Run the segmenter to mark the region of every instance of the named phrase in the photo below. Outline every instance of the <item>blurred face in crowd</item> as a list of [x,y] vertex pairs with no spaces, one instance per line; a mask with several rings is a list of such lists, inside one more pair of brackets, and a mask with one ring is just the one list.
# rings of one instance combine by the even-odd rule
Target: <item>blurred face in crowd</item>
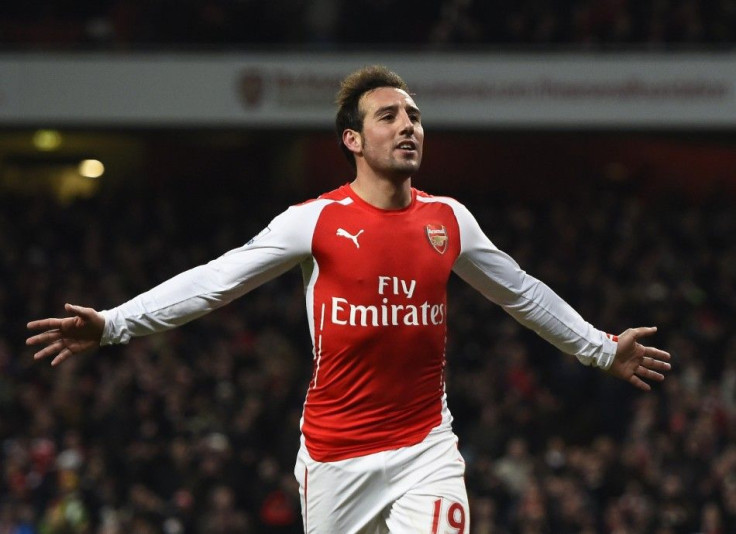
[[346,131],[355,136],[354,148],[357,162],[361,160],[375,173],[393,178],[406,178],[417,172],[421,164],[424,134],[420,111],[409,94],[403,90],[391,87],[382,87],[367,92],[361,97],[359,106],[363,119],[363,127],[360,132]]

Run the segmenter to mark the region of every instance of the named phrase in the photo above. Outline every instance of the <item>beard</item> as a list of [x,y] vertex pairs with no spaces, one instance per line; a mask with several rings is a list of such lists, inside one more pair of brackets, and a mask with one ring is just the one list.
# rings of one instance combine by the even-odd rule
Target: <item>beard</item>
[[399,150],[394,150],[389,154],[382,157],[377,157],[371,149],[372,147],[364,145],[363,153],[367,164],[376,172],[394,178],[404,179],[411,176],[417,172],[421,166],[422,154],[421,149],[411,154],[402,154]]

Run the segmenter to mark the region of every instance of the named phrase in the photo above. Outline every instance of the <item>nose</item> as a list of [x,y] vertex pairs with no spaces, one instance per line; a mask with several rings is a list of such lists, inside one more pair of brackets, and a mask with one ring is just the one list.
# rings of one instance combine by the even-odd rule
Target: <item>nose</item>
[[401,134],[412,134],[414,131],[414,124],[411,118],[406,111],[402,111],[401,116],[402,120],[401,125]]

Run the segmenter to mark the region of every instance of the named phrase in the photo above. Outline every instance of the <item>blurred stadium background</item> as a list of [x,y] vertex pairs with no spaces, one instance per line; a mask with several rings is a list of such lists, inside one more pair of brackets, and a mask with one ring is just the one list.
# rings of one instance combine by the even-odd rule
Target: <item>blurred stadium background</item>
[[566,298],[593,323],[614,333],[632,325],[658,324],[660,331],[651,342],[674,353],[674,369],[667,383],[646,395],[562,356],[455,280],[451,283],[448,394],[467,464],[474,534],[726,534],[736,532],[736,51],[736,3],[731,0],[537,0],[499,1],[291,0],[87,1],[3,2],[0,15],[0,534],[125,533],[301,533],[296,489],[291,472],[298,443],[298,424],[311,361],[299,272],[291,272],[222,310],[169,334],[141,339],[69,362],[53,370],[24,347],[27,320],[60,314],[66,301],[106,308],[246,241],[285,207],[352,179],[332,132],[332,102],[339,78],[361,65],[380,62],[401,73],[416,93],[427,131],[425,163],[413,184],[431,193],[454,195],[472,209],[493,241]]

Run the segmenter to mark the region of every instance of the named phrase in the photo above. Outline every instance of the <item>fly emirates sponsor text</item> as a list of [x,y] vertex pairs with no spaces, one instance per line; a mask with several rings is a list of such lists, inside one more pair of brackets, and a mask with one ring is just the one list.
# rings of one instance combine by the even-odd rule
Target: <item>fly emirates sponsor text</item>
[[377,293],[381,298],[379,304],[355,304],[342,297],[332,297],[330,317],[333,324],[365,327],[370,326],[424,326],[445,324],[445,303],[434,304],[427,301],[420,304],[398,304],[390,302],[389,297],[397,296],[409,299],[413,297],[417,284],[417,280],[405,280],[398,277],[386,276],[378,276]]

